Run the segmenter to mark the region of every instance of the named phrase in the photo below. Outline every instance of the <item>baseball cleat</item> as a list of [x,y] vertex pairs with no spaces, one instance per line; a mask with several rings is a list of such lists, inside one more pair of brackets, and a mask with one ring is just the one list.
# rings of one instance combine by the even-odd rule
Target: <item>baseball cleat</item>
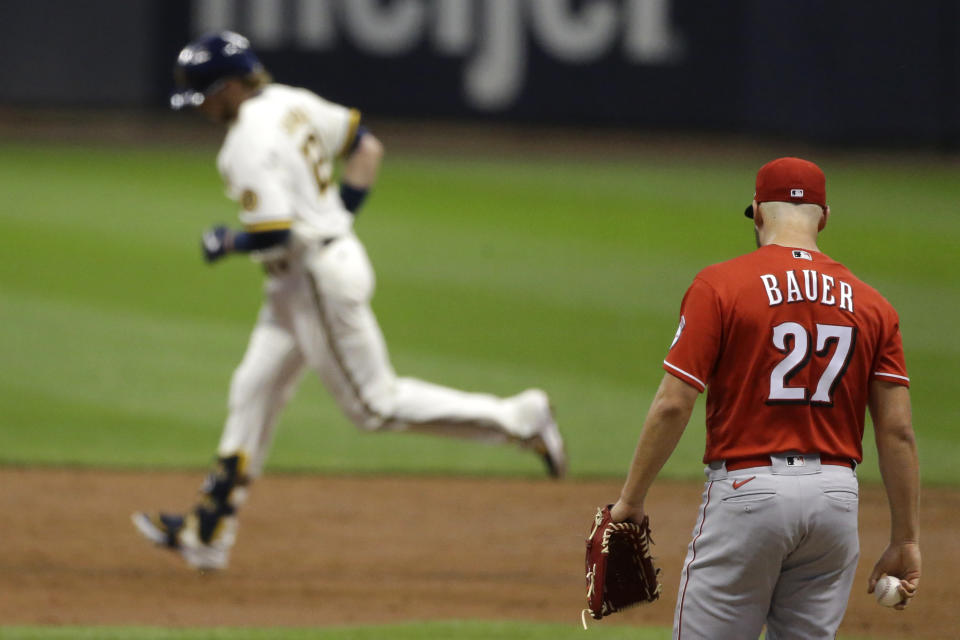
[[534,438],[534,449],[540,454],[546,465],[550,476],[556,478],[563,478],[567,471],[567,456],[564,443],[558,427],[553,417],[551,410],[549,419],[540,434]]
[[178,552],[189,566],[200,571],[226,569],[228,564],[230,551],[236,536],[236,517],[224,517],[214,537],[209,544],[200,540],[196,518],[191,515],[187,517],[161,513],[154,517],[142,512],[136,512],[130,517],[136,529],[143,537],[157,545]]
[[179,532],[183,527],[184,521],[183,516],[160,513],[155,519],[142,512],[135,512],[131,517],[133,524],[141,534],[156,545],[169,547],[174,549],[178,547],[177,539]]
[[520,400],[528,402],[536,409],[536,416],[533,435],[524,441],[524,445],[540,455],[546,465],[550,476],[556,478],[562,478],[566,475],[568,463],[564,442],[555,419],[547,394],[540,389],[532,389],[521,393]]

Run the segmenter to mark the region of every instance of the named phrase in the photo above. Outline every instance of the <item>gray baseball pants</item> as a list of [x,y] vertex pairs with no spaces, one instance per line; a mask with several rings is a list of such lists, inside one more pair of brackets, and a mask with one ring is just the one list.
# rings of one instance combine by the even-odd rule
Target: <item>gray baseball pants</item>
[[683,568],[674,619],[675,640],[756,640],[766,624],[766,640],[834,638],[847,606],[859,554],[857,521],[858,483],[854,470],[846,466],[821,465],[818,455],[771,455],[772,465],[728,471],[723,463],[713,463],[704,470],[707,477],[701,507]]

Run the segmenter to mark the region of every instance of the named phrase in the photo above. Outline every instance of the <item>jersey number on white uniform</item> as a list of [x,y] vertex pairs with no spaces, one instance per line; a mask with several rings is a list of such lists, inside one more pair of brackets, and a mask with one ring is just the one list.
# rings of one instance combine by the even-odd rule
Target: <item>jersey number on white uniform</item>
[[323,169],[324,161],[324,157],[323,148],[318,137],[315,133],[310,132],[300,148],[302,154],[316,180],[319,193],[322,195],[329,186],[330,182],[324,175]]
[[[773,369],[770,376],[770,390],[766,404],[808,404],[824,406],[833,406],[832,394],[846,370],[852,356],[857,334],[855,327],[823,324],[816,324],[816,347],[811,351],[811,336],[805,327],[795,322],[784,322],[774,327],[772,339],[775,348],[786,355]],[[810,362],[812,354],[825,359],[834,344],[833,354],[817,382],[812,397],[808,388],[788,386],[791,379]]]

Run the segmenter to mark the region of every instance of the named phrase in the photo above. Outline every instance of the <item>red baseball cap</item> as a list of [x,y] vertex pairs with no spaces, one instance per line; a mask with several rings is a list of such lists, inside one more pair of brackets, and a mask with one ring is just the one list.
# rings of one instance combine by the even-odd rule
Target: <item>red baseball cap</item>
[[[786,202],[796,204],[807,203],[826,207],[825,184],[825,175],[816,164],[803,159],[792,157],[782,157],[765,164],[757,173],[754,199],[759,203],[768,202]],[[754,218],[752,202],[743,213],[749,218]]]

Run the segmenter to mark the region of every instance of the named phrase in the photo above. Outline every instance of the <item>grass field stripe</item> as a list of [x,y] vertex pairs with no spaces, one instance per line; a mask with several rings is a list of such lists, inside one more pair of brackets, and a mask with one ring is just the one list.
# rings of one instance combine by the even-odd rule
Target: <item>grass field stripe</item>
[[[607,158],[577,169],[554,157],[474,157],[395,147],[379,179],[379,194],[357,220],[384,294],[373,300],[397,368],[428,379],[506,391],[534,379],[558,399],[578,476],[607,477],[617,474],[591,436],[599,419],[613,447],[636,446],[632,417],[655,391],[664,371],[622,367],[663,350],[662,337],[677,327],[676,301],[700,268],[750,250],[741,236],[749,231],[715,215],[717,198],[735,197],[744,176],[755,175],[754,159],[717,164],[707,158]],[[210,163],[213,141],[207,150],[119,144],[91,145],[9,141],[0,154],[0,163],[9,176],[3,211],[4,247],[18,258],[0,269],[0,318],[5,328],[0,351],[11,364],[0,386],[8,429],[0,429],[0,455],[7,463],[208,469],[195,453],[209,447],[209,425],[220,423],[227,382],[262,300],[256,266],[239,257],[208,270],[183,234],[197,225],[197,210],[235,214]],[[942,331],[942,318],[960,315],[960,280],[951,276],[960,217],[953,214],[960,191],[954,168],[898,155],[898,162],[922,170],[902,172],[874,159],[837,160],[846,206],[824,232],[830,255],[851,267],[898,308],[909,369],[878,370],[924,380],[910,392],[915,405],[924,407],[924,427],[917,434],[925,483],[956,486],[960,441],[949,382],[960,358],[960,333]],[[298,393],[284,410],[269,466],[282,471],[365,471],[533,474],[525,458],[495,447],[465,447],[439,439],[366,439],[349,429],[316,430],[317,419],[338,425],[344,414],[324,394]],[[690,425],[664,471],[665,477],[702,480],[702,468],[689,463],[702,457],[704,404],[699,402]],[[873,485],[881,482],[869,428],[858,477]],[[585,214],[599,193],[618,234]],[[890,202],[913,202],[909,222]],[[638,201],[650,204],[651,216],[635,216]],[[136,219],[113,216],[115,210],[141,210]],[[909,384],[871,371],[872,380]],[[888,250],[894,238],[901,258],[893,261]],[[590,339],[569,340],[590,325]],[[96,198],[110,192],[109,211]],[[72,268],[62,269],[62,257],[70,254]],[[623,342],[624,330],[644,328]],[[29,437],[12,425],[30,425]],[[703,190],[683,190],[694,180]]]

